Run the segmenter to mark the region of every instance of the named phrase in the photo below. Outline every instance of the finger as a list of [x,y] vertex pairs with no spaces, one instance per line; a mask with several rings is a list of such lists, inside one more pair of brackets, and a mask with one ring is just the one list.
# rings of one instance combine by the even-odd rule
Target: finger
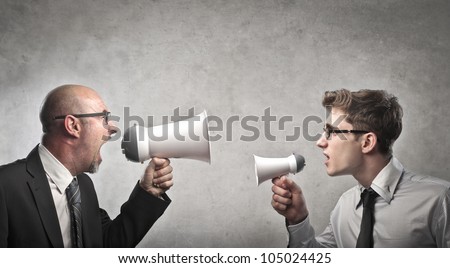
[[286,190],[287,188],[287,181],[293,181],[290,179],[285,175],[280,177],[280,181],[281,187],[285,188]]
[[290,190],[287,190],[276,185],[273,185],[272,188],[272,192],[275,194],[279,195],[283,197],[290,198],[292,196],[292,192],[291,194]]
[[168,173],[170,174],[167,174],[161,177],[155,178],[152,180],[153,185],[154,184],[161,184],[168,181],[172,180],[173,176],[172,173]]
[[158,178],[166,175],[172,173],[173,169],[172,166],[169,165],[165,167],[158,170],[154,172],[154,178]]
[[286,189],[287,188],[286,184],[286,180],[288,180],[288,177],[284,175],[283,176],[277,177],[273,179],[273,183],[278,186]]
[[272,201],[271,203],[273,208],[278,211],[285,211],[287,207],[287,206],[277,202],[273,200]]
[[153,188],[152,187],[151,192],[153,195],[158,197],[165,193],[165,190],[164,190],[160,188],[155,188],[157,187]]
[[157,185],[160,187],[157,187],[165,191],[169,190],[174,184],[172,180],[170,180],[165,182],[164,182],[160,184]]
[[272,180],[273,185],[274,184],[277,184],[279,182],[280,178],[281,177],[274,177]]
[[292,180],[286,178],[284,182],[284,184],[287,190],[288,190],[292,193],[290,194],[302,194],[302,191],[300,187]]
[[292,204],[292,199],[290,198],[283,197],[279,195],[275,194],[274,194],[272,198],[275,202],[282,204],[286,206],[288,206]]
[[155,168],[155,170],[158,170],[167,166],[170,164],[170,160],[166,158],[163,158],[153,157],[151,162],[154,162]]
[[155,169],[155,165],[154,161],[150,161],[145,170],[144,173],[149,174],[153,173],[153,172]]

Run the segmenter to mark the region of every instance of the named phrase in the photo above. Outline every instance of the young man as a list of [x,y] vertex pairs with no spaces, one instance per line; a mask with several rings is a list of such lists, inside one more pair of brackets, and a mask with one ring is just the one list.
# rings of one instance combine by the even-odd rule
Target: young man
[[98,94],[92,89],[78,85],[64,85],[53,90],[48,94],[41,108],[40,117],[43,131],[42,142],[31,151],[27,158],[0,167],[0,247],[133,247],[137,245],[155,222],[164,212],[170,201],[165,192],[172,187],[172,168],[168,159],[154,158],[147,167],[142,178],[136,185],[127,202],[122,205],[121,212],[115,219],[111,220],[106,211],[100,208],[94,186],[90,178],[85,172],[92,173],[96,172],[102,160],[100,149],[117,129],[110,121],[108,109]]
[[309,221],[307,208],[301,188],[293,181],[285,176],[273,179],[273,189],[272,206],[277,212],[285,217],[289,235],[289,247],[450,247],[450,182],[428,176],[418,175],[404,169],[400,162],[392,154],[392,145],[402,132],[402,109],[395,97],[383,91],[375,90],[361,90],[353,93],[344,89],[325,93],[322,105],[331,111],[331,118],[325,126],[323,135],[317,142],[317,146],[323,150],[327,173],[331,176],[352,175],[358,184],[343,194],[331,214],[329,224],[321,235],[315,236],[315,232]]

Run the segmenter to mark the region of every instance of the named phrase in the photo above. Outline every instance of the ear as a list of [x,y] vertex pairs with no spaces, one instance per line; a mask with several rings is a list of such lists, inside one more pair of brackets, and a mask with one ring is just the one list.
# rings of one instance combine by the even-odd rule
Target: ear
[[361,148],[363,153],[370,153],[375,151],[377,143],[377,137],[375,133],[371,132],[370,131],[369,133],[362,135],[360,139],[361,139]]
[[79,138],[81,134],[81,123],[79,119],[71,115],[67,115],[64,121],[64,125],[65,129],[68,134],[69,135],[73,137]]

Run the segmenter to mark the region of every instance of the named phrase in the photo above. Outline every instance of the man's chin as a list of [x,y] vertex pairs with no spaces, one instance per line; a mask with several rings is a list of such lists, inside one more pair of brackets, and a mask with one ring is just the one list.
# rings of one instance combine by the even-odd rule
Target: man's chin
[[334,173],[333,170],[332,171],[328,165],[326,168],[326,172],[329,176],[333,176]]
[[100,164],[101,163],[92,163],[89,169],[88,173],[94,174],[94,173],[98,172]]
[[349,173],[341,170],[327,170],[327,174],[331,177],[342,176],[349,175]]
[[329,176],[338,176],[340,175],[339,172],[338,172],[335,170],[327,169],[326,171]]

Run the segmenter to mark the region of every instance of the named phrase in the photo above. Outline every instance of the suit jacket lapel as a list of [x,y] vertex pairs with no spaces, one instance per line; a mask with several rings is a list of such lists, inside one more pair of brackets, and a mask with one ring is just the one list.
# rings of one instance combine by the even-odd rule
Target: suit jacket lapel
[[36,146],[27,158],[27,171],[33,178],[28,181],[28,184],[33,195],[41,218],[42,223],[49,239],[53,247],[64,247],[58,218],[52,195],[44,169],[38,153],[38,147]]

